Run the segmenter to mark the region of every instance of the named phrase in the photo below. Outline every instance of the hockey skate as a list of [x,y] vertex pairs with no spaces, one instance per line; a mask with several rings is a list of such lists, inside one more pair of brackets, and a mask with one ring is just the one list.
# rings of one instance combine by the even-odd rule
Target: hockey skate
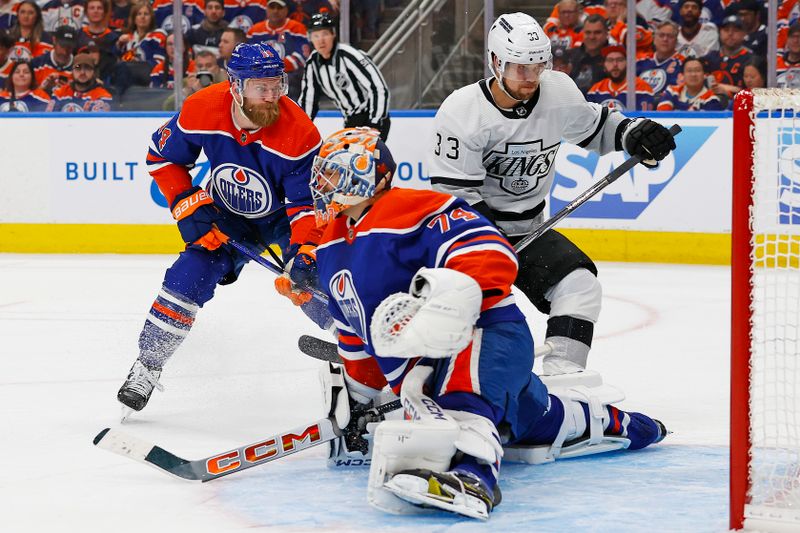
[[163,390],[163,386],[158,382],[161,372],[161,368],[152,369],[145,366],[138,358],[134,363],[126,380],[118,392],[117,399],[124,405],[122,419],[124,420],[129,415],[131,411],[141,411],[147,404],[154,389]]
[[422,507],[431,507],[481,520],[487,520],[491,510],[501,502],[501,494],[497,485],[491,493],[483,482],[471,474],[457,471],[437,472],[425,469],[414,469],[398,472],[383,486],[401,499]]

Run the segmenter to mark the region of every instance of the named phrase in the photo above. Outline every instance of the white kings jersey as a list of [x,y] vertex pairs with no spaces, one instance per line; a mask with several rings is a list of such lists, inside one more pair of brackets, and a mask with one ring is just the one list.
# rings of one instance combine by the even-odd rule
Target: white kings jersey
[[500,108],[494,103],[489,87],[496,80],[489,78],[457,90],[445,99],[435,117],[434,137],[427,156],[427,167],[433,189],[463,198],[482,213],[487,214],[509,237],[530,233],[542,211],[554,177],[556,155],[562,139],[602,154],[621,149],[621,133],[628,121],[623,115],[586,100],[571,78],[564,73],[548,70],[541,75],[539,88],[532,98],[509,110]]

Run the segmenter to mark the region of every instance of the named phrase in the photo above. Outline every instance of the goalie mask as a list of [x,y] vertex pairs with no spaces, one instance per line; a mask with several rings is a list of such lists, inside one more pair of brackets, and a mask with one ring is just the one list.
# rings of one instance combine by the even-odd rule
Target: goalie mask
[[377,130],[365,127],[342,129],[326,138],[313,162],[310,185],[314,206],[317,225],[322,227],[347,208],[358,204],[374,196],[376,192],[376,187],[384,178],[389,176],[384,189],[388,189],[396,166],[389,150],[380,138]]
[[511,98],[519,100],[509,93],[502,80],[538,82],[540,74],[552,67],[551,41],[534,18],[523,13],[502,14],[492,25],[487,38],[487,58],[490,69],[502,90]]

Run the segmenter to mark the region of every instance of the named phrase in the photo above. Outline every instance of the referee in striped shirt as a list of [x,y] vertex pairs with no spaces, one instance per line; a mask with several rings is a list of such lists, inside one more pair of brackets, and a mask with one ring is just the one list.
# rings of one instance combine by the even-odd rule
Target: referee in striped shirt
[[335,103],[345,117],[344,127],[368,126],[379,130],[381,139],[386,141],[390,127],[390,119],[388,115],[389,101],[389,93],[387,85],[379,70],[366,53],[351,46],[337,42],[334,20],[326,12],[313,15],[308,28],[310,40],[315,49],[308,59],[302,83],[302,87],[298,103],[313,120],[319,109],[320,93],[324,93]]

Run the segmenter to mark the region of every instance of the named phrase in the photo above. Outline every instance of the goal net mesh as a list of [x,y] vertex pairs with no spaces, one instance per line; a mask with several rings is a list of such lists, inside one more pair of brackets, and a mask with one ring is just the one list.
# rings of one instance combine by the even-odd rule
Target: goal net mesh
[[752,232],[750,264],[752,277],[750,317],[751,323],[750,434],[751,439],[748,502],[745,513],[748,517],[774,519],[796,524],[800,532],[800,125],[800,90],[754,90],[752,115],[753,165],[751,189],[754,202],[749,215]]

